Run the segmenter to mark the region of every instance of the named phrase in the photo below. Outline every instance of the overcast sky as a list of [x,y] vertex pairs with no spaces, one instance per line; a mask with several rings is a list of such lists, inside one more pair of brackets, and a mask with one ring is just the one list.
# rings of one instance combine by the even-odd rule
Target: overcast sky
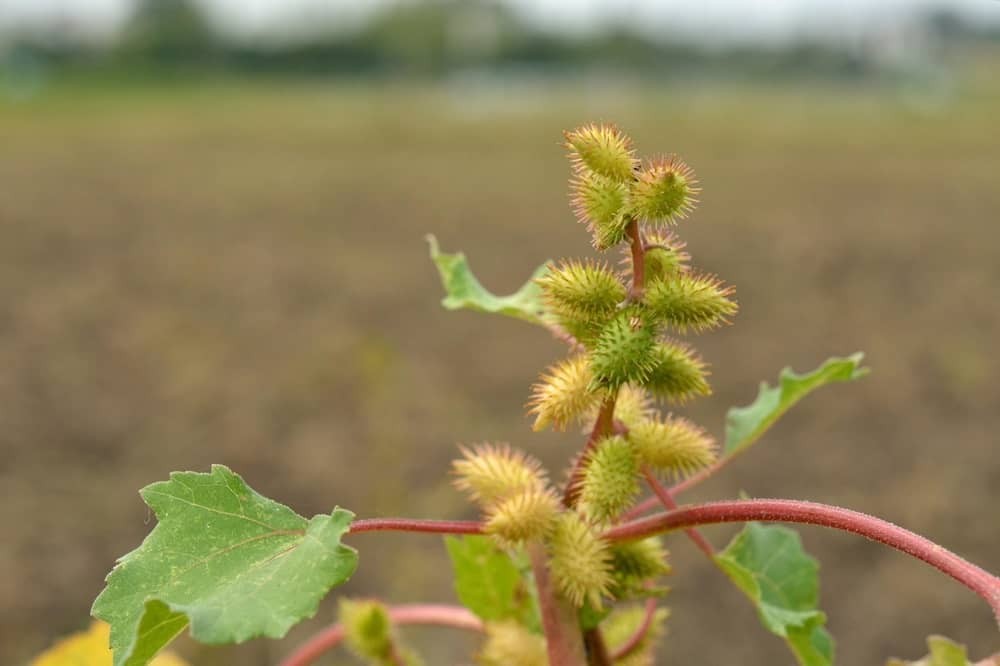
[[[873,21],[886,22],[929,6],[953,7],[972,20],[1000,24],[1000,0],[503,0],[534,21],[554,29],[586,30],[611,17],[657,33],[682,33],[725,41],[780,41],[803,33],[836,37],[858,32]],[[275,30],[285,32],[303,24],[315,24],[320,21],[347,26],[355,24],[372,10],[394,0],[196,0],[212,17],[217,24],[236,35],[253,35]],[[129,17],[134,0],[0,0],[0,32],[20,27],[41,29],[73,25],[78,32],[93,33],[111,32]]]

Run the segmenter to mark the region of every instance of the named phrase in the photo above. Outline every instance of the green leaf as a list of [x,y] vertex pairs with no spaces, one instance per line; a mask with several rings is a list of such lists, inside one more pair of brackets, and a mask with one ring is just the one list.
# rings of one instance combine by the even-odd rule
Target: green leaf
[[777,387],[770,387],[766,382],[762,382],[756,400],[749,406],[730,409],[727,415],[724,454],[729,455],[740,452],[755,443],[786,411],[813,390],[829,383],[851,381],[867,375],[870,369],[860,366],[864,354],[859,352],[847,357],[832,357],[811,373],[797,374],[789,368],[782,370]]
[[762,623],[770,632],[785,638],[801,666],[830,666],[833,662],[834,644],[824,627],[826,615],[817,609],[819,587],[817,561],[803,551],[799,535],[793,530],[780,526],[767,526],[756,523],[747,523],[744,528],[716,558],[718,565],[755,604]]
[[446,254],[441,252],[436,238],[432,235],[427,235],[427,240],[430,246],[430,255],[437,267],[446,295],[441,304],[447,309],[452,310],[467,308],[484,312],[497,313],[538,324],[544,324],[543,319],[544,307],[541,297],[542,289],[535,281],[548,271],[548,264],[542,265],[519,290],[508,296],[498,296],[485,289],[470,269],[463,253]]
[[[930,655],[918,661],[908,661],[897,659],[891,659],[887,662],[887,666],[974,666],[968,658],[966,647],[941,636],[930,636],[927,640]],[[995,663],[1000,666],[1000,654],[981,663]]]
[[256,636],[280,638],[298,621],[313,616],[322,597],[334,586],[347,580],[357,567],[357,552],[339,542],[355,515],[338,507],[329,515],[318,515],[307,521],[287,507],[257,494],[238,476],[222,465],[214,465],[210,473],[172,472],[170,480],[142,488],[141,497],[157,516],[158,524],[137,549],[121,558],[108,577],[106,587],[94,603],[91,614],[110,623],[114,666],[142,666],[189,625],[192,637],[206,643],[241,642]]
[[530,619],[537,616],[537,609],[525,583],[522,572],[506,553],[499,548],[491,538],[479,536],[466,536],[462,538],[447,536],[445,542],[453,567],[456,593],[462,604],[485,621],[497,621],[512,618],[533,627],[535,623]]

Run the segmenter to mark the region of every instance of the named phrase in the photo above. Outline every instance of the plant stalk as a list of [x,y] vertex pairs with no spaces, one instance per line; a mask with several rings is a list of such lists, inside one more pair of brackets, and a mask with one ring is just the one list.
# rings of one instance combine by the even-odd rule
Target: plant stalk
[[[659,501],[667,510],[676,510],[678,506],[672,495],[671,491],[660,483],[648,466],[643,466],[642,473],[650,487]],[[715,557],[714,549],[704,536],[697,530],[694,527],[685,529],[685,532],[691,540],[710,560],[714,561]]]
[[991,607],[1000,626],[1000,578],[923,537],[879,518],[839,507],[804,501],[773,499],[758,499],[713,502],[689,506],[620,524],[605,532],[604,537],[612,541],[635,540],[661,533],[703,525],[735,522],[758,521],[786,522],[818,525],[851,532],[897,549],[927,563],[953,578],[981,596]]
[[[414,604],[389,607],[387,611],[391,622],[396,625],[418,624],[444,626],[480,632],[484,630],[482,621],[468,610],[457,606],[430,604]],[[320,656],[339,645],[345,638],[345,629],[339,622],[320,632],[296,649],[291,655],[281,662],[281,666],[307,666],[315,662]]]
[[615,649],[611,655],[612,663],[623,658],[628,656],[639,647],[651,629],[657,608],[657,601],[654,597],[646,600],[645,609],[645,614],[642,623],[628,639]]
[[411,519],[401,518],[375,518],[356,520],[350,525],[347,534],[352,534],[377,531],[389,531],[420,532],[442,534],[483,534],[483,524],[478,521],[455,520]]
[[[726,465],[736,454],[721,457],[714,463],[691,476],[673,485],[668,488],[670,495],[674,497],[707,479]],[[661,504],[658,496],[652,496],[638,503],[628,511],[622,515],[622,521],[635,519],[651,511]]]
[[575,608],[560,595],[551,578],[547,563],[547,556],[541,543],[530,543],[527,548],[537,589],[541,618],[546,640],[549,664],[553,666],[588,666]]

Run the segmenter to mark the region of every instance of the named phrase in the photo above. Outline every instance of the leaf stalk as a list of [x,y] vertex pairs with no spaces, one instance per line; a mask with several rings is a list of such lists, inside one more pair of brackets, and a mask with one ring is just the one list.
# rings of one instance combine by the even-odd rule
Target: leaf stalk
[[[450,627],[478,632],[484,631],[484,626],[481,620],[464,607],[435,604],[410,604],[394,606],[387,609],[391,622],[396,625],[433,625]],[[346,637],[345,627],[338,623],[323,630],[304,643],[282,661],[280,666],[309,666],[327,652],[337,647]]]
[[666,532],[704,525],[736,522],[761,521],[799,523],[828,527],[854,533],[896,549],[923,561],[955,579],[980,596],[990,605],[1000,626],[1000,579],[983,569],[928,539],[889,522],[866,514],[839,507],[805,501],[776,499],[756,499],[711,502],[703,504],[683,506],[674,510],[620,524],[605,532],[604,537],[612,541],[623,541],[639,539]]

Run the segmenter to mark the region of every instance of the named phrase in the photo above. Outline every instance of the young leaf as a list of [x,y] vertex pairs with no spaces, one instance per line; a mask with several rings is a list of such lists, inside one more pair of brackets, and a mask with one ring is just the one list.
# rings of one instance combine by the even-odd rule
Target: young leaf
[[834,645],[824,627],[826,615],[817,609],[819,587],[817,562],[802,550],[800,538],[795,531],[785,527],[747,523],[745,527],[715,559],[720,567],[757,607],[762,624],[771,632],[785,639],[801,666],[830,666],[833,662]]
[[446,295],[441,304],[447,309],[452,310],[467,308],[484,312],[497,313],[537,324],[543,324],[542,316],[544,309],[541,297],[541,287],[535,282],[548,272],[548,264],[538,268],[527,282],[516,292],[507,296],[498,296],[485,289],[469,268],[466,258],[462,252],[450,254],[441,252],[436,238],[429,234],[426,238],[430,246],[430,255],[437,267]]
[[[899,659],[890,659],[885,666],[973,666],[972,662],[968,659],[966,647],[941,636],[930,636],[927,640],[929,655],[917,661],[907,661]],[[983,666],[1000,666],[1000,654],[979,663]]]
[[729,455],[740,451],[752,445],[789,409],[811,391],[828,383],[851,381],[862,377],[869,373],[869,368],[859,366],[864,354],[859,352],[847,357],[832,357],[813,372],[798,375],[789,368],[782,370],[778,387],[771,387],[765,382],[761,383],[758,396],[750,406],[729,409],[727,415],[724,454]]
[[[112,663],[112,653],[109,647],[110,626],[106,623],[95,619],[88,630],[76,633],[60,640],[52,647],[34,659],[29,666],[105,666]],[[150,662],[151,666],[187,666],[187,662],[169,653],[161,653]]]
[[356,551],[340,542],[355,514],[337,507],[330,515],[319,515],[307,520],[284,506],[257,494],[238,476],[222,465],[214,465],[210,473],[174,472],[169,480],[142,488],[141,497],[157,516],[158,524],[137,549],[121,558],[107,578],[107,585],[94,603],[91,614],[110,623],[114,666],[142,666],[190,624],[192,637],[204,643],[241,642],[256,636],[280,638],[296,623],[315,614],[319,602],[329,589],[349,579],[358,564]]
[[352,652],[362,659],[378,662],[388,661],[392,654],[395,645],[392,622],[384,605],[374,600],[339,599],[339,621],[345,629],[345,641]]
[[537,608],[525,585],[521,572],[508,555],[489,538],[480,536],[466,536],[462,538],[447,536],[445,542],[453,567],[456,594],[463,605],[485,621],[495,621],[507,619],[514,619],[530,625],[537,624]]

